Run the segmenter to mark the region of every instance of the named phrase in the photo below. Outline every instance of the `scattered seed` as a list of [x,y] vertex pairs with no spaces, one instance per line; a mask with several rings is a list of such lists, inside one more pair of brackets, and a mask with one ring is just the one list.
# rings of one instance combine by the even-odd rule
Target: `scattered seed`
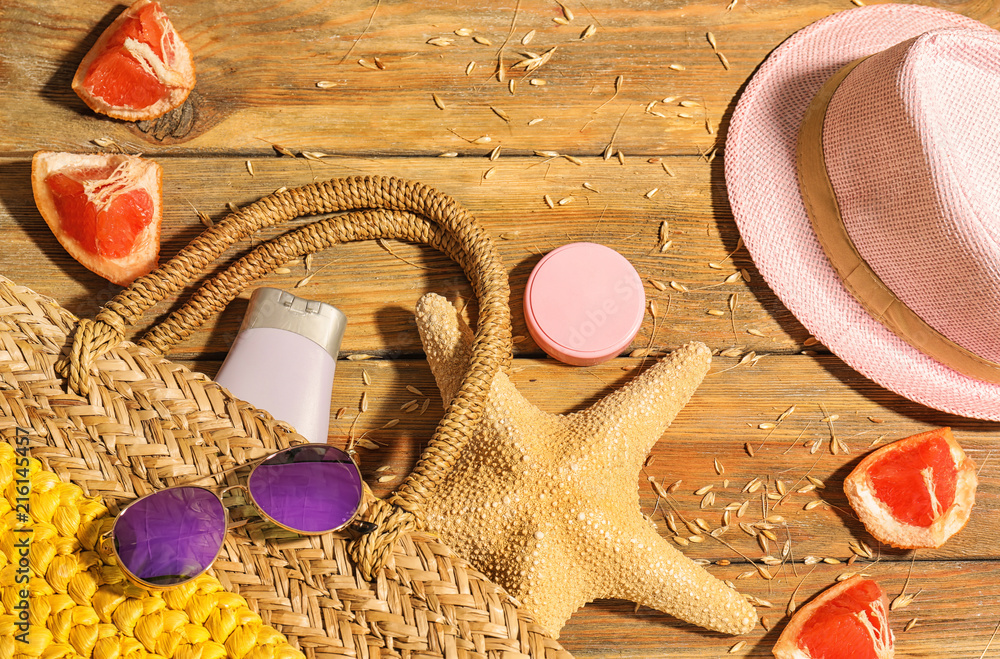
[[760,619],[761,626],[766,630],[764,631],[770,631],[772,627],[772,624],[770,620],[767,616],[762,616]]
[[367,392],[363,392],[361,396],[359,408],[362,413],[367,412],[368,408],[368,397]]
[[669,284],[670,287],[680,292],[687,292],[688,288],[682,284],[675,281],[670,281]]
[[704,509],[714,505],[716,496],[714,492],[708,492],[703,498],[700,504],[700,508]]
[[903,631],[906,632],[911,630],[917,623],[917,618],[913,618],[907,622],[904,626]]
[[360,58],[357,63],[364,68],[372,70],[377,70],[381,68],[376,63],[370,62],[363,58]]
[[465,37],[473,34],[472,30],[468,28],[459,28],[454,31],[454,34]]
[[484,180],[486,180],[493,176],[495,172],[495,167],[491,167],[483,173],[482,178]]
[[551,19],[553,20],[552,21],[560,25],[568,25],[570,21],[564,17],[555,17]]
[[804,494],[815,490],[817,486],[810,484],[805,486],[795,491],[798,493]]
[[544,194],[546,195],[543,195],[543,199],[546,205],[551,209],[555,208],[555,204],[551,198],[548,194]]
[[665,161],[660,163],[663,169],[667,174],[668,176],[672,177],[676,177],[676,175],[668,166]]
[[337,83],[330,81],[322,80],[324,81],[319,81],[315,83],[315,87],[322,89],[328,89],[336,86]]
[[714,309],[710,309],[706,311],[709,315],[716,316],[724,316],[725,312],[721,310]]
[[453,39],[442,37],[435,37],[430,39],[425,43],[439,47],[447,47],[453,45]]
[[686,70],[686,67],[680,64],[671,64],[668,68],[672,70],[678,71],[682,71]]
[[531,120],[526,124],[529,126],[533,126],[545,120],[543,119],[545,118],[536,118]]
[[567,204],[570,203],[576,199],[571,195],[560,199],[557,203],[558,205],[562,206]]
[[363,370],[362,371],[362,378],[363,384],[367,386],[372,384],[371,383],[370,377],[367,372],[368,371]]
[[838,559],[830,557],[825,557],[821,560],[825,563],[830,564],[840,564],[843,562]]
[[571,155],[566,154],[562,154],[561,157],[566,160],[578,166],[583,166],[583,161],[576,157]]
[[672,493],[676,491],[680,486],[682,482],[682,480],[677,480],[667,487],[667,489],[668,493]]
[[472,36],[472,40],[476,43],[482,45],[486,45],[488,46],[493,44],[488,38],[476,35],[478,36]]
[[474,61],[470,61],[467,65],[465,71],[465,75],[468,76],[472,74],[478,64]]
[[656,321],[657,315],[657,306],[654,299],[650,301],[648,306],[651,317]]
[[732,646],[729,650],[728,654],[734,654],[742,650],[746,646],[747,642],[741,640]]
[[817,478],[810,475],[805,476],[810,482],[814,486],[821,489],[825,487],[825,483],[821,480]]
[[510,119],[506,112],[499,108],[492,106],[490,106],[491,111],[504,121],[510,124]]
[[394,475],[383,475],[383,476],[378,477],[377,482],[382,483],[391,481],[396,479],[398,477]]
[[644,194],[645,198],[650,199],[652,198],[658,193],[659,189],[657,188],[653,188],[649,190]]
[[683,537],[679,536],[675,536],[672,538],[675,543],[681,546],[686,546],[689,544],[687,539]]
[[274,269],[273,273],[275,274],[282,275],[290,274],[291,272],[290,268],[284,267],[280,267],[275,269]]
[[764,333],[759,330],[754,328],[749,328],[751,329],[747,329],[747,333],[758,337],[765,337]]
[[765,423],[761,423],[757,425],[758,429],[767,430],[775,428],[775,423],[766,422]]
[[806,565],[814,565],[823,561],[820,557],[812,556],[805,556],[802,562]]
[[357,445],[369,450],[377,450],[381,447],[377,443],[369,439],[365,438],[361,438],[356,441]]
[[510,94],[514,96],[516,89],[516,80],[511,78],[508,82],[508,89]]
[[496,160],[499,156],[501,151],[501,145],[497,145],[497,146],[489,152],[488,158],[491,162]]
[[528,81],[531,86],[544,86],[548,83],[543,79],[533,78]]
[[573,12],[566,6],[561,2],[556,1],[559,5],[567,21],[572,21],[575,17]]
[[650,476],[648,480],[657,496],[663,498],[667,497],[667,493],[664,489],[660,483],[658,483],[654,477]]
[[522,45],[528,45],[533,39],[536,34],[536,30],[532,29],[523,36],[520,41]]
[[428,398],[423,401],[423,402],[420,407],[419,415],[423,415],[426,411],[428,408],[430,403],[430,399]]
[[585,40],[589,38],[595,34],[597,30],[596,26],[593,24],[589,24],[580,35],[580,40]]
[[709,484],[702,487],[694,491],[695,496],[701,496],[705,494],[711,490],[714,486],[713,484]]
[[891,602],[889,607],[891,611],[907,607],[911,604],[913,600],[919,592],[911,595],[909,594],[902,594],[898,596]]
[[721,52],[716,52],[718,58],[723,66],[727,71],[731,68],[727,57]]
[[755,477],[745,485],[742,491],[752,493],[756,492],[760,487],[762,483],[760,477]]
[[725,470],[724,466],[718,461],[717,457],[714,461],[714,467],[717,474],[719,475],[724,474]]
[[734,272],[726,277],[724,280],[724,283],[732,283],[736,281],[740,278],[740,272]]
[[713,50],[717,50],[717,42],[715,36],[712,32],[707,32],[706,37]]
[[750,457],[754,457],[755,451],[752,446],[750,442],[746,442],[745,445],[745,450]]
[[382,429],[388,429],[393,427],[399,423],[400,419],[396,418],[392,419],[391,419],[385,423],[382,427]]
[[436,107],[441,110],[445,110],[446,106],[444,102],[436,93],[432,93],[432,99]]
[[625,158],[624,154],[621,150],[617,150],[615,154],[616,159],[618,160],[620,165],[624,166],[625,164]]

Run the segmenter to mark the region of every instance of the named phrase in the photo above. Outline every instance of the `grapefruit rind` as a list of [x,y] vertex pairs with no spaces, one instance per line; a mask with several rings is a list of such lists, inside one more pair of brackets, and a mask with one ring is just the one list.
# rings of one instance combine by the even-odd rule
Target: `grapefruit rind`
[[[804,626],[817,612],[823,606],[839,597],[865,579],[859,575],[855,575],[828,588],[800,608],[792,615],[772,649],[772,653],[775,659],[815,659],[806,648],[800,647],[798,641]],[[875,584],[881,594],[880,598],[870,602],[868,608],[879,623],[877,630],[866,615],[861,622],[871,636],[873,650],[877,659],[894,659],[894,636],[888,624],[888,600],[882,589]],[[853,652],[856,648],[844,648]]]
[[[35,154],[32,161],[31,181],[36,206],[49,228],[66,251],[84,267],[118,285],[126,286],[138,277],[152,271],[158,264],[160,231],[162,215],[162,168],[153,161],[125,154],[81,154],[43,151]],[[151,221],[136,236],[128,255],[118,258],[96,255],[67,233],[51,190],[46,182],[49,174],[104,167],[110,165],[128,182],[119,189],[123,192],[140,188],[148,193],[153,203]]]
[[[962,529],[969,519],[975,500],[977,481],[975,465],[955,440],[949,428],[941,428],[902,439],[872,452],[862,460],[845,480],[844,489],[850,504],[869,533],[879,541],[900,549],[931,548],[940,547],[951,537]],[[939,437],[946,441],[957,471],[954,502],[944,510],[927,527],[907,523],[896,518],[885,503],[879,499],[868,476],[869,468],[895,451],[909,450],[932,437]]]
[[[133,121],[150,120],[160,117],[183,104],[195,86],[195,72],[191,52],[155,0],[138,0],[119,15],[104,31],[80,63],[72,81],[72,88],[83,101],[94,111],[118,119]],[[147,72],[152,73],[167,90],[166,94],[154,103],[141,108],[132,108],[113,105],[87,88],[84,81],[95,60],[104,54],[108,41],[113,38],[123,24],[138,13],[142,8],[153,3],[162,22],[163,34],[161,45],[163,60],[146,44],[131,39],[127,40],[126,49]]]

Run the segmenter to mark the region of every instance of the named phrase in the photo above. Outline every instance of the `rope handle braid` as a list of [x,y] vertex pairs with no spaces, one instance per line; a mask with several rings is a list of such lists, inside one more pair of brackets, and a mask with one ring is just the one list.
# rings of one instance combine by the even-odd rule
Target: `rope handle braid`
[[421,184],[390,177],[352,177],[311,184],[266,196],[230,215],[200,235],[160,268],[136,281],[103,306],[94,319],[79,320],[69,353],[56,365],[74,390],[86,397],[93,386],[92,364],[125,339],[125,328],[135,323],[147,309],[196,278],[232,244],[260,229],[306,215],[353,211],[304,225],[259,246],[200,287],[189,300],[141,338],[137,343],[160,354],[189,335],[204,321],[221,310],[253,281],[292,259],[341,243],[382,238],[427,244],[446,254],[463,268],[479,301],[479,315],[471,359],[462,383],[412,472],[386,502],[375,498],[368,517],[377,529],[354,540],[349,551],[362,574],[370,579],[386,564],[396,538],[422,525],[422,507],[468,441],[479,418],[493,378],[499,370],[509,366],[512,353],[508,279],[493,242],[470,214],[449,196]]

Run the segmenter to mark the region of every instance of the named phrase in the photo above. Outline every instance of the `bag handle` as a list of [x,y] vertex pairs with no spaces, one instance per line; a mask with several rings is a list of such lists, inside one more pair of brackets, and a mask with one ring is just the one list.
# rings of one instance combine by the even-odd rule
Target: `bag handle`
[[461,385],[413,471],[386,503],[376,498],[369,516],[378,529],[352,543],[351,554],[362,573],[371,578],[387,561],[395,539],[420,525],[423,505],[466,444],[479,418],[494,375],[511,361],[511,341],[508,278],[492,240],[454,199],[421,184],[385,177],[355,177],[312,184],[269,195],[231,215],[202,234],[162,267],[139,279],[104,306],[94,320],[80,319],[69,354],[56,365],[67,375],[70,386],[85,396],[91,388],[90,364],[124,340],[124,328],[134,323],[147,309],[197,276],[234,242],[260,228],[301,216],[382,205],[379,210],[357,211],[311,223],[261,245],[202,286],[188,301],[140,340],[140,344],[160,352],[189,334],[205,320],[226,306],[250,282],[290,259],[343,242],[381,238],[394,238],[431,245],[461,264],[479,300],[479,315],[470,364]]

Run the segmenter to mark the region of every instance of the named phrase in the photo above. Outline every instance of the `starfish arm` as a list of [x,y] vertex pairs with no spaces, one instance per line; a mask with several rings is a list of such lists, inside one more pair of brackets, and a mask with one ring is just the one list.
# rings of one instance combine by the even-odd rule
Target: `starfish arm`
[[432,293],[428,293],[421,297],[416,306],[416,323],[428,362],[439,388],[443,400],[446,405],[452,400],[460,385],[471,356],[473,336],[468,325],[460,321],[456,308],[442,296]]
[[618,551],[619,564],[628,568],[619,571],[617,580],[604,596],[626,599],[659,610],[696,625],[728,634],[738,635],[752,631],[757,621],[756,611],[742,595],[693,562],[661,537],[640,517],[633,526],[634,538]]
[[624,455],[629,455],[641,461],[689,400],[706,375],[711,361],[711,351],[701,342],[691,342],[679,348],[623,387],[586,409],[571,416],[574,425],[596,436],[604,436],[615,443],[624,439],[626,447],[614,447]]

